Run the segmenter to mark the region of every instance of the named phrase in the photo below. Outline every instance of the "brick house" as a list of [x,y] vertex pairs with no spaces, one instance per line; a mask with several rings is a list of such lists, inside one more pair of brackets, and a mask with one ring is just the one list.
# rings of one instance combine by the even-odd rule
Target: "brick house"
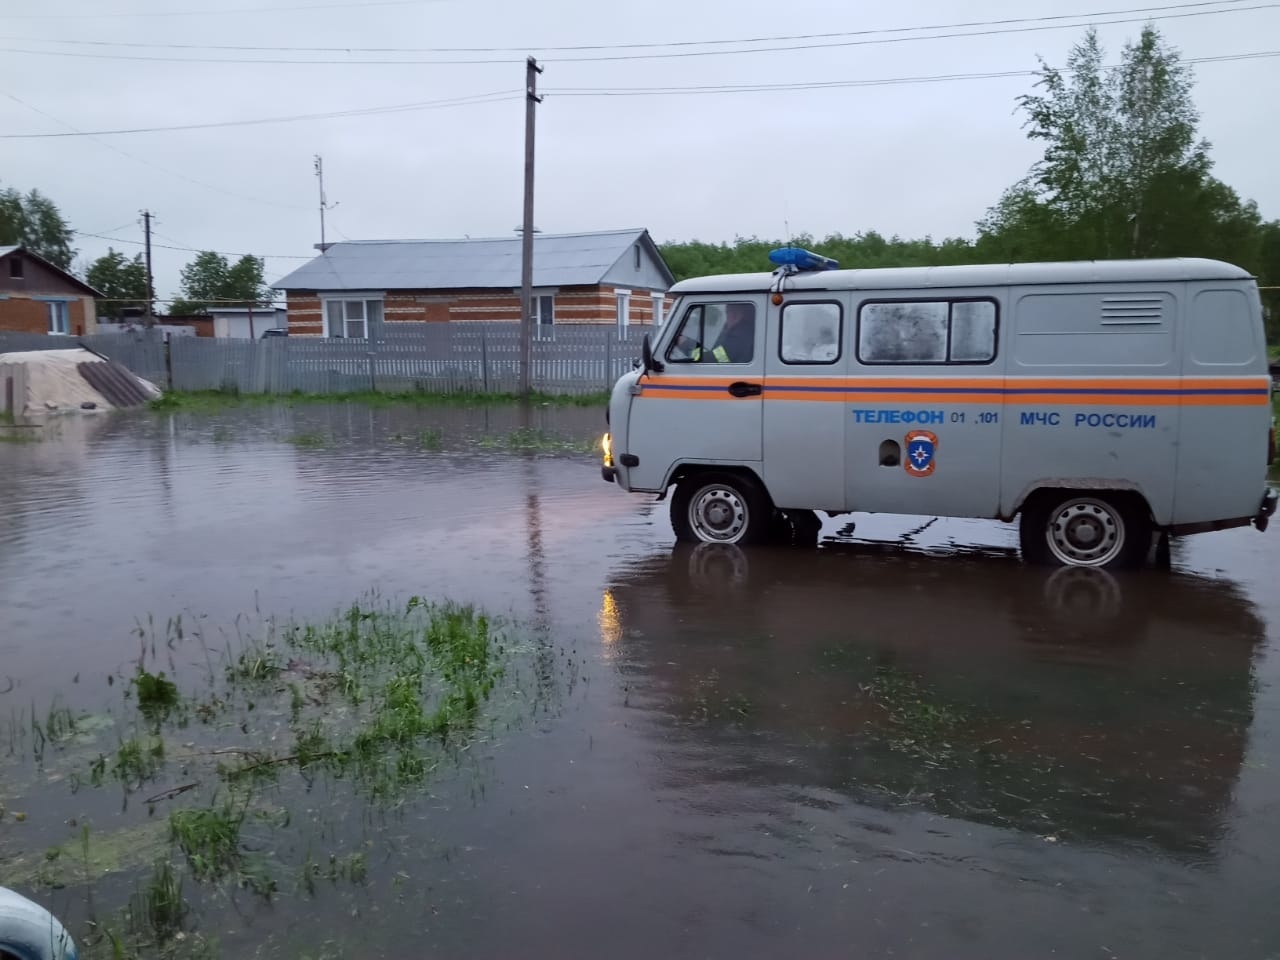
[[[339,242],[325,245],[319,256],[272,285],[286,294],[289,335],[366,338],[380,323],[514,321],[520,320],[521,238],[506,239]],[[649,324],[662,319],[666,292],[675,280],[646,229],[534,236],[533,310],[538,337],[554,336],[554,326],[570,324]]]
[[0,246],[0,331],[58,335],[84,335],[96,332],[97,327],[95,298],[102,295],[85,283],[36,254],[20,246]]

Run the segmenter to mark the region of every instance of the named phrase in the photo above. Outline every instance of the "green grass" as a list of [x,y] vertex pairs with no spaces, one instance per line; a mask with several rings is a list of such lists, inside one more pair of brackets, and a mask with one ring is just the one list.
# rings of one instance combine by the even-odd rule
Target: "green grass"
[[[411,406],[420,407],[460,407],[519,404],[523,401],[518,394],[473,392],[435,393],[423,391],[385,392],[364,391],[347,393],[323,394],[296,392],[285,394],[249,394],[232,391],[172,391],[151,402],[151,409],[159,411],[190,412],[212,412],[234,407],[323,404],[354,404],[373,407]],[[538,405],[581,407],[597,407],[607,404],[609,393],[603,391],[584,395],[557,395],[535,392],[530,395],[529,402]]]
[[39,443],[42,438],[38,433],[28,432],[17,432],[13,433],[5,432],[0,432],[0,443],[24,444],[35,443]]
[[90,783],[95,786],[101,785],[108,774],[128,791],[136,790],[156,777],[163,766],[165,755],[164,741],[159,737],[151,737],[144,741],[134,737],[122,742],[112,759],[100,754],[90,765]]
[[171,840],[185,856],[188,865],[197,879],[220,879],[236,869],[241,861],[241,831],[245,817],[244,809],[236,810],[228,802],[218,807],[172,811],[169,820]]
[[[91,840],[86,825],[80,842],[51,846],[47,836],[4,861],[7,880],[51,888],[90,885],[104,874],[128,872],[126,887],[113,889],[87,936],[85,957],[179,959],[209,949],[193,920],[210,900],[238,887],[269,900],[296,876],[300,892],[317,895],[319,884],[376,885],[368,844],[333,850],[331,837],[310,835],[317,801],[309,799],[316,781],[335,782],[372,810],[393,811],[423,795],[436,771],[462,764],[500,723],[513,701],[495,703],[497,685],[516,664],[496,623],[473,607],[412,597],[403,603],[383,602],[374,592],[324,618],[296,620],[261,619],[254,629],[239,622],[220,656],[208,647],[199,628],[190,631],[207,650],[208,690],[188,694],[163,673],[136,666],[120,692],[128,714],[113,721],[121,739],[94,747],[92,716],[79,717],[57,703],[45,714],[22,708],[20,720],[45,742],[81,741],[88,753],[72,759],[89,767],[88,783],[97,789],[114,782],[123,787],[127,804],[145,810],[145,824]],[[180,618],[163,627],[137,628],[154,643],[171,642],[187,633]],[[515,666],[513,684],[526,675]],[[217,706],[199,709],[206,698]]]
[[139,709],[143,716],[152,721],[165,718],[180,705],[180,697],[176,685],[161,672],[153,675],[140,666],[131,683],[134,689]]
[[128,911],[129,926],[133,935],[142,942],[165,943],[181,930],[189,907],[183,896],[182,879],[174,870],[171,862],[166,858],[157,861],[153,868],[152,877],[144,889],[136,890],[129,900]]

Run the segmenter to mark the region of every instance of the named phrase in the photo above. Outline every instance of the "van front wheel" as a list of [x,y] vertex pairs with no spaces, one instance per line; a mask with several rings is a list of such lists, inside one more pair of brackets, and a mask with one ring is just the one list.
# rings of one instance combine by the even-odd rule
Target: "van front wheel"
[[708,473],[687,478],[679,483],[671,500],[671,522],[678,541],[732,544],[760,543],[768,534],[772,512],[767,496],[754,481],[734,474],[716,474]]
[[1064,491],[1039,495],[1022,510],[1020,526],[1020,546],[1023,558],[1029,563],[1114,569],[1139,566],[1150,545],[1150,529],[1145,517],[1128,496],[1110,494],[1098,494]]

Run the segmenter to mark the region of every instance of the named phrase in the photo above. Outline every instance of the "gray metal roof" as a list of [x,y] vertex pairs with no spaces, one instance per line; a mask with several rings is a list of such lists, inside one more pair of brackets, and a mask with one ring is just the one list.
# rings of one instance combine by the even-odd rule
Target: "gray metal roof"
[[[784,289],[799,290],[842,290],[909,289],[1038,284],[1070,284],[1100,282],[1160,282],[1194,280],[1230,280],[1249,279],[1251,274],[1239,267],[1216,260],[1193,258],[963,265],[925,267],[851,269],[798,273],[788,278]],[[769,272],[691,278],[672,286],[671,294],[699,292],[763,291],[769,290],[774,276]]]
[[0,257],[3,257],[21,248],[16,245],[11,245],[9,246],[0,246]]
[[[521,237],[510,238],[445,240],[366,241],[333,243],[318,257],[273,284],[275,290],[364,291],[478,288],[519,288],[521,281]],[[605,232],[534,236],[534,286],[595,285],[638,242],[661,267],[664,274],[674,282],[647,230],[635,229]]]

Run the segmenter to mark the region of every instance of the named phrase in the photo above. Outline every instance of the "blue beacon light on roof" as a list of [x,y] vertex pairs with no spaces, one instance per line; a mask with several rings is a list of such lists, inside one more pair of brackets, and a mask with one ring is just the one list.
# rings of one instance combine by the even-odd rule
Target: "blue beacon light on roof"
[[799,271],[832,270],[838,268],[838,262],[834,260],[801,248],[791,247],[786,247],[773,250],[769,255],[770,261],[780,267],[792,267]]

